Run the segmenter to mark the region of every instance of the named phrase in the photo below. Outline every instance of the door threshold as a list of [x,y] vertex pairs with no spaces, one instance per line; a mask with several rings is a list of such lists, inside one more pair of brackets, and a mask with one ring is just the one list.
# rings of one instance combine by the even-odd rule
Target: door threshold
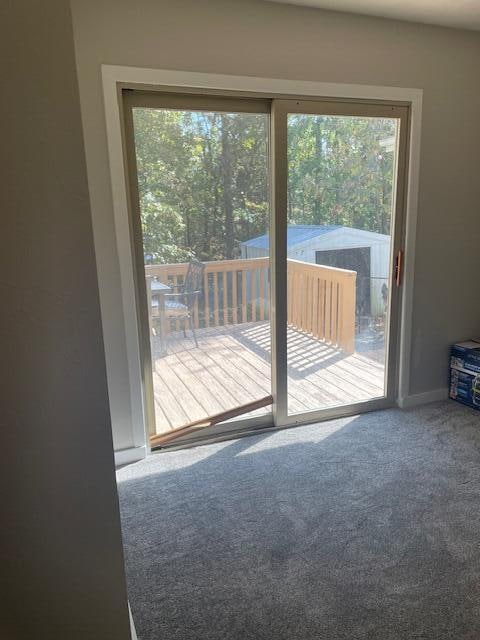
[[198,446],[210,444],[268,433],[272,433],[282,430],[335,420],[393,408],[399,406],[394,402],[383,398],[383,399],[354,404],[339,408],[333,413],[327,409],[315,414],[302,414],[290,417],[292,421],[282,425],[277,425],[273,423],[252,427],[244,426],[234,429],[230,429],[214,434],[203,433],[191,438],[187,438],[157,447],[151,450],[150,454],[186,449]]

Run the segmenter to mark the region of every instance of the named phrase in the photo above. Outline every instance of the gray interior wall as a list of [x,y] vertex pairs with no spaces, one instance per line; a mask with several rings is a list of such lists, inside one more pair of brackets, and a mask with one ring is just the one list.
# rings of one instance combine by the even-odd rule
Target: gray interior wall
[[67,0],[17,0],[1,3],[2,45],[2,68],[9,72],[3,75],[1,107],[2,141],[0,148],[2,172],[0,278],[1,309],[0,318],[1,360],[0,409],[1,445],[0,484],[2,510],[0,532],[0,637],[5,640],[121,640],[130,638],[118,505],[116,491],[97,282],[69,4]]
[[128,423],[128,383],[122,321],[118,264],[115,244],[102,97],[100,64],[111,64],[329,82],[354,83],[419,88],[424,89],[424,100],[413,322],[413,352],[410,393],[415,394],[447,387],[447,349],[450,342],[480,332],[480,297],[474,293],[480,230],[477,222],[480,193],[478,174],[478,143],[480,131],[480,86],[478,79],[480,36],[476,33],[250,0],[72,0],[77,60],[86,145],[90,193],[96,214],[94,219],[101,286],[108,281],[103,319],[114,358],[108,364],[118,395],[119,414],[114,439],[118,449],[131,445]]

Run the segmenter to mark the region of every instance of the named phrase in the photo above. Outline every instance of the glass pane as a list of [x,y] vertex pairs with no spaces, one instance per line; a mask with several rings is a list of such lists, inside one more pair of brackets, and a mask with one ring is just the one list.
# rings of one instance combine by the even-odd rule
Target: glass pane
[[[207,418],[271,394],[268,255],[269,246],[267,233],[269,221],[267,149],[268,145],[268,114],[228,113],[165,109],[133,108],[133,114],[139,193],[151,335],[151,345],[157,434]],[[266,407],[241,416],[266,414],[271,408]],[[250,245],[249,240],[262,237],[261,245]]]
[[287,228],[288,402],[289,414],[340,406],[384,396],[387,347],[391,244],[398,119],[322,115],[288,114],[288,224]]

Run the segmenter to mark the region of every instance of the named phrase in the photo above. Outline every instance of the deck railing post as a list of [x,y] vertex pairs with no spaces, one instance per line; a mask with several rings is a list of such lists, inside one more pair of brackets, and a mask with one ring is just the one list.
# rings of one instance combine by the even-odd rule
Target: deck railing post
[[355,317],[356,295],[356,273],[352,272],[343,278],[343,282],[339,288],[339,299],[338,303],[339,315],[338,321],[339,335],[338,343],[344,352],[348,354],[354,353],[355,349]]

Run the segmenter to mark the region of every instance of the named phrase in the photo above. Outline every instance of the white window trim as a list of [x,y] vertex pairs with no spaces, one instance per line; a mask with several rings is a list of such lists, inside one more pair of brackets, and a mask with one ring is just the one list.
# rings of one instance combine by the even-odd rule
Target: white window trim
[[[135,306],[135,289],[128,217],[128,205],[122,142],[122,127],[118,88],[119,84],[162,87],[169,86],[250,92],[297,97],[302,96],[399,101],[411,103],[411,124],[409,148],[408,186],[406,211],[405,256],[400,330],[399,375],[397,399],[399,406],[408,406],[410,380],[414,266],[419,178],[422,103],[423,91],[419,89],[367,85],[330,83],[214,74],[110,65],[102,65],[102,77],[117,248],[120,270],[122,302],[129,373],[133,445],[138,448],[145,447],[148,441],[144,416],[139,336]],[[100,282],[100,297],[103,289]]]

